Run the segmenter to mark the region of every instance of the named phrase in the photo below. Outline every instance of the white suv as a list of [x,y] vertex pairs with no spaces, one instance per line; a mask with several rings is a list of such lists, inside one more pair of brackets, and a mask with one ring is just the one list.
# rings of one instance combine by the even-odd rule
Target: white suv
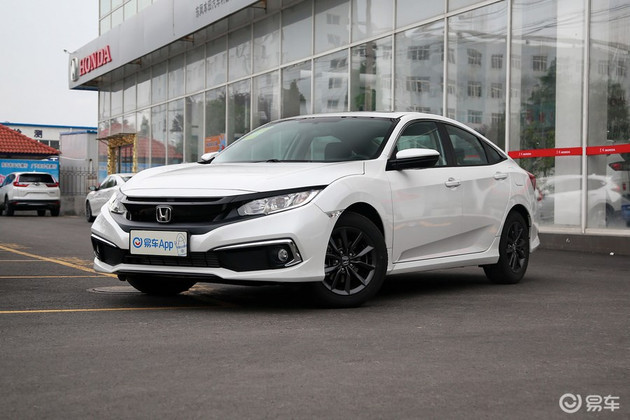
[[158,167],[142,171],[123,185],[91,227],[96,271],[116,274],[139,290],[151,294],[173,294],[187,290],[198,281],[256,284],[279,283],[307,283],[317,298],[328,307],[358,306],[377,293],[388,273],[403,273],[462,266],[482,266],[491,282],[516,284],[525,274],[530,254],[539,244],[536,216],[535,178],[485,138],[460,123],[433,114],[394,113],[347,113],[297,117],[270,123],[247,134],[215,156],[203,156],[201,162]]
[[0,214],[4,213],[8,216],[12,216],[15,210],[36,210],[39,216],[44,216],[46,211],[49,210],[52,216],[59,216],[60,210],[60,191],[59,184],[50,173],[39,172],[19,172],[9,174],[4,180],[0,188]]

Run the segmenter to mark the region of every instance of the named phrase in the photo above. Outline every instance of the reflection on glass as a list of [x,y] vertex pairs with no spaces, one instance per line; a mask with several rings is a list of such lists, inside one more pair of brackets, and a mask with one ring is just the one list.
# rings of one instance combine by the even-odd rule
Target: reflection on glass
[[384,111],[391,110],[391,75],[392,41],[390,36],[379,40],[366,43],[352,48],[351,95],[352,99],[351,110],[356,111]]
[[382,34],[392,29],[393,2],[389,0],[353,0],[352,5],[352,41],[354,42]]
[[149,109],[147,109],[137,112],[136,116],[137,124],[137,139],[136,143],[137,165],[137,170],[140,171],[149,167],[150,157],[150,123],[151,113]]
[[312,0],[308,0],[286,9],[282,13],[282,63],[286,63],[303,58],[311,54],[312,38]]
[[[630,107],[628,101],[630,90],[630,81],[628,68],[630,64],[630,6],[626,0],[592,0],[591,5],[589,105],[589,117],[588,146],[605,146],[616,153],[595,154],[588,157],[588,173],[605,179],[607,193],[606,212],[596,211],[601,217],[588,216],[587,228],[630,228],[630,153],[621,153],[620,147],[630,147]],[[593,187],[589,181],[588,204],[589,209],[596,206],[598,198],[596,194],[601,188]]]
[[166,161],[166,135],[167,131],[166,112],[166,105],[159,105],[151,109],[151,128],[152,138],[150,144],[151,165],[152,167],[165,165]]
[[343,46],[349,44],[350,34],[350,23],[349,12],[350,4],[348,0],[317,0],[315,3],[315,53],[319,53],[331,49]]
[[184,111],[184,103],[183,99],[173,101],[168,103],[168,114],[167,119],[168,128],[167,137],[168,141],[167,154],[167,164],[181,163],[183,159]]
[[253,79],[253,116],[252,129],[275,120],[279,118],[279,73],[276,71],[259,76]]
[[229,80],[237,79],[251,74],[251,31],[250,27],[246,27],[229,34],[228,38],[229,50]]
[[[576,117],[582,115],[583,19],[583,3],[569,0],[545,0],[534,2],[515,0],[513,6],[513,39],[511,60],[513,68],[511,88],[510,151],[576,147],[581,146],[581,124]],[[581,157],[542,157],[519,160],[520,165],[540,178],[581,175]],[[556,225],[581,226],[580,210],[583,195],[568,194],[569,189],[564,190],[566,183],[555,187],[554,209],[552,223]]]
[[434,23],[411,29],[400,33],[396,35],[395,103],[394,109],[400,111],[430,112],[440,114],[442,107],[444,28],[443,20]]
[[169,94],[168,95],[169,99],[175,98],[184,94],[185,74],[184,66],[185,60],[185,56],[186,55],[182,54],[178,56],[169,60],[168,90]]
[[223,83],[227,81],[227,62],[226,37],[222,37],[208,43],[206,49],[206,70],[207,86],[210,87]]
[[167,83],[166,66],[166,62],[164,62],[153,66],[152,71],[151,87],[152,97],[152,103],[155,104],[166,100],[166,89]]
[[122,114],[123,110],[123,82],[124,81],[120,80],[113,83],[111,91],[111,115],[113,116]]
[[225,88],[223,87],[206,92],[205,101],[206,101],[205,110],[205,136],[203,146],[203,153],[208,153],[220,151],[226,146],[226,97]]
[[136,132],[136,117],[135,113],[131,113],[133,114],[128,114],[123,117],[122,120],[122,133],[127,134],[135,134]]
[[447,102],[448,109],[455,114],[455,118],[480,132],[503,149],[505,136],[505,97],[506,75],[505,65],[507,30],[507,2],[501,2],[456,16],[449,19],[448,59]]
[[200,156],[203,152],[203,118],[204,120],[203,108],[204,94],[200,94],[185,98],[185,137],[185,145],[184,162],[194,162],[198,161]]
[[288,117],[309,114],[311,106],[311,78],[312,74],[310,61],[303,63],[288,67],[283,69],[282,78],[282,118]]
[[234,83],[228,87],[229,95],[227,126],[227,134],[226,139],[228,144],[239,138],[250,131],[251,105],[250,96],[250,80]]
[[348,111],[348,52],[344,50],[316,59],[314,63],[315,79],[315,86],[313,102],[314,113]]
[[136,95],[137,108],[142,108],[147,106],[151,104],[151,77],[150,68],[145,70],[141,71],[137,74]]
[[135,76],[131,76],[124,79],[123,107],[124,112],[128,112],[136,110],[136,83]]
[[280,23],[280,14],[275,14],[269,18],[254,24],[254,72],[260,72],[275,67],[279,64],[279,49],[280,31],[279,27]]
[[111,114],[111,101],[110,103],[111,94],[107,87],[104,87],[100,89],[98,96],[99,104],[99,120],[108,118]]
[[423,1],[421,7],[418,6],[418,0],[397,0],[396,13],[396,25],[398,28],[437,16],[445,12],[445,5],[444,1]]
[[190,51],[186,55],[186,92],[191,93],[196,92],[204,88],[205,84],[205,48],[203,45]]

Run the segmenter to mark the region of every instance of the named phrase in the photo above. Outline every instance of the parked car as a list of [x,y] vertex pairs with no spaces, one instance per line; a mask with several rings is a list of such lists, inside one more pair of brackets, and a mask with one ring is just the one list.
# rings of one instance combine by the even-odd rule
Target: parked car
[[85,211],[87,222],[93,222],[100,212],[101,208],[119,188],[133,176],[133,173],[118,173],[107,176],[98,187],[90,187],[90,192],[87,194],[85,204]]
[[361,112],[296,117],[269,123],[240,138],[218,154],[203,155],[201,162],[158,167],[142,171],[121,187],[92,225],[91,238],[95,254],[94,266],[97,271],[116,274],[137,289],[148,294],[173,294],[185,291],[198,281],[246,284],[305,283],[320,302],[330,307],[354,307],[375,296],[387,275],[461,266],[482,266],[492,283],[517,283],[525,275],[530,253],[540,244],[535,222],[535,177],[524,170],[488,140],[457,121],[430,114]]
[[[567,224],[580,225],[582,186],[582,175],[559,175],[538,179],[538,186],[542,195],[539,212],[541,223]],[[620,186],[607,176],[589,175],[587,179],[587,226],[592,227],[605,227],[620,215],[622,199]],[[556,218],[556,208],[562,209],[562,217]]]
[[51,174],[40,172],[17,172],[7,175],[0,187],[0,214],[4,213],[8,216],[12,216],[16,210],[36,210],[39,216],[44,216],[48,209],[52,216],[58,216],[60,212],[60,191],[59,184]]

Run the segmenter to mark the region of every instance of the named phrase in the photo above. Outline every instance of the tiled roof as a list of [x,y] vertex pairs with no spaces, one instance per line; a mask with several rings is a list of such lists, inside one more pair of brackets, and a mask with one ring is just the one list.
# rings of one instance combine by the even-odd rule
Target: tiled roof
[[32,139],[4,125],[0,124],[0,154],[31,155],[58,155],[59,151],[49,146]]

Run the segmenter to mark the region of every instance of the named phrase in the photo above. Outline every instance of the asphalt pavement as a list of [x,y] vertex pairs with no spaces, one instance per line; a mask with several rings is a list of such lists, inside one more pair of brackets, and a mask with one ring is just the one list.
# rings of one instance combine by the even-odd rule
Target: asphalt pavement
[[533,253],[526,278],[518,285],[493,285],[487,282],[481,269],[475,267],[390,277],[379,295],[362,308],[342,310],[319,309],[299,287],[251,287],[199,284],[185,294],[165,299],[142,295],[114,277],[93,272],[88,222],[79,217],[36,217],[34,212],[0,218],[0,419],[170,418],[257,419],[265,418],[390,419],[433,418],[437,419],[630,418],[630,260],[627,256],[544,250]]

